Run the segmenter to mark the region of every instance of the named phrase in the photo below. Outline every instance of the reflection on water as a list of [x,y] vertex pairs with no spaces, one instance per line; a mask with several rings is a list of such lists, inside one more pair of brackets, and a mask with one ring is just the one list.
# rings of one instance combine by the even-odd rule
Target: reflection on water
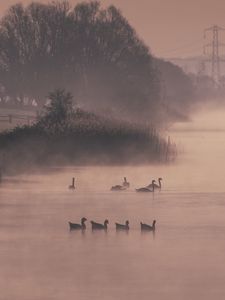
[[[186,151],[175,165],[162,166],[70,168],[53,172],[23,176],[3,182],[0,189],[0,271],[1,300],[59,300],[72,298],[80,300],[99,299],[109,300],[166,299],[180,300],[201,299],[207,300],[216,299],[225,299],[225,289],[224,285],[225,269],[224,258],[225,254],[225,187],[224,183],[225,173],[225,134],[222,130],[218,132],[196,131],[186,129],[185,133],[180,130],[170,133],[177,142],[182,144]],[[147,185],[159,177],[163,177],[162,192],[142,194],[135,192],[135,188]],[[131,184],[130,190],[119,192],[111,192],[110,187],[121,181],[125,175]],[[70,231],[68,221],[79,223],[82,216],[87,218],[87,229]],[[108,230],[91,230],[90,219],[103,224],[105,218],[109,220]],[[155,232],[140,232],[140,222],[152,224],[153,218],[157,220]],[[129,219],[129,231],[116,231],[115,222],[123,224]],[[67,189],[72,177],[76,178],[77,189],[73,191]]]

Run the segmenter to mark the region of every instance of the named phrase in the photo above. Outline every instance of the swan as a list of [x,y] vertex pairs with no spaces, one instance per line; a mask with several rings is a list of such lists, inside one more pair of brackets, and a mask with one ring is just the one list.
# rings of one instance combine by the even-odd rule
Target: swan
[[127,180],[125,176],[124,179],[123,186],[127,188],[131,187],[130,186],[130,184],[131,183],[127,182]]
[[97,223],[93,221],[91,221],[92,226],[92,230],[97,229],[102,229],[107,230],[107,226],[109,223],[110,222],[106,219],[104,222],[104,224]]
[[[162,185],[161,184],[162,178],[158,178],[158,182],[159,184],[154,183],[154,188],[157,189],[161,189]],[[151,184],[148,185],[147,188],[152,188],[153,186],[152,182]]]
[[122,185],[116,185],[111,187],[111,191],[120,191],[125,190],[130,187],[130,183],[128,182],[127,181],[126,177],[124,177],[124,181],[123,181]]
[[141,222],[140,221],[141,226],[141,230],[144,231],[155,231],[155,228],[156,220],[154,220],[152,226],[147,224],[145,224]]
[[70,230],[76,229],[80,229],[85,230],[86,228],[85,222],[88,220],[84,217],[81,219],[81,224],[78,224],[69,222]]
[[152,180],[152,191],[149,187],[145,187],[137,189],[136,188],[136,192],[154,192],[155,186],[154,187],[155,183],[155,180]]
[[114,223],[116,224],[116,230],[129,230],[129,221],[127,220],[125,223],[125,224]]
[[113,186],[111,187],[111,191],[119,191],[126,190],[126,187],[124,186],[118,185]]
[[74,190],[75,188],[75,178],[73,176],[72,181],[72,185],[68,185],[70,186],[67,188],[72,189]]
[[129,188],[130,185],[129,182],[128,183],[126,177],[124,177],[124,183],[123,181],[122,185],[116,185],[111,187],[111,191],[118,191],[127,190],[125,189]]

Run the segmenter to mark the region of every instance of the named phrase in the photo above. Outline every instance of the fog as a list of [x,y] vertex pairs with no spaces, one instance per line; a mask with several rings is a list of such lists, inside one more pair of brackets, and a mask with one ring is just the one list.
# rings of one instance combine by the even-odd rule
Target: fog
[[[2,299],[31,300],[52,299],[57,300],[72,298],[81,300],[96,299],[107,299],[131,300],[152,298],[157,300],[166,299],[225,299],[224,278],[225,274],[224,257],[225,212],[224,185],[225,127],[224,112],[210,108],[210,111],[202,111],[193,116],[192,122],[176,124],[168,132],[180,148],[180,156],[175,164],[129,167],[87,167],[53,168],[42,172],[5,178],[1,184],[0,191],[0,241],[1,245],[0,258],[0,282]],[[160,192],[141,194],[134,192],[135,188],[145,186],[158,177],[163,177],[163,186]],[[77,222],[84,216],[88,219],[86,232],[69,232],[68,221]],[[103,222],[107,217],[109,220],[108,232],[91,232],[89,220]],[[111,186],[122,182],[124,175],[132,185],[129,190],[121,192],[110,192]],[[140,230],[140,221],[151,223],[154,218],[157,222],[155,234],[149,232],[143,235]],[[130,222],[130,229],[128,233],[115,231],[115,222],[124,223],[127,218]],[[75,177],[76,191],[68,190],[72,177]]]

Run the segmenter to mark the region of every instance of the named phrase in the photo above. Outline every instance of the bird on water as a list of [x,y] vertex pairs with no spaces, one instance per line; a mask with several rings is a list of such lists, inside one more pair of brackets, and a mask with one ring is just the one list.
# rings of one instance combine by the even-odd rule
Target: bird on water
[[102,230],[107,230],[107,226],[109,223],[110,222],[106,219],[104,222],[104,224],[97,223],[93,221],[90,222],[92,226],[92,230],[99,229],[100,230],[104,229]]
[[75,188],[75,178],[73,176],[72,181],[72,185],[69,185],[68,189],[69,187],[69,189],[74,190]]
[[129,230],[129,221],[127,220],[125,223],[125,224],[114,223],[116,224],[116,230]]
[[[159,184],[154,183],[154,189],[161,189],[162,187],[162,183],[161,185],[162,178],[158,178],[158,182]],[[152,183],[148,185],[147,188],[153,188],[153,184]]]
[[153,225],[150,225],[140,222],[141,226],[141,230],[144,231],[155,231],[155,227],[156,221],[155,219],[152,224]]
[[123,181],[122,185],[116,185],[111,187],[111,191],[118,191],[127,190],[125,189],[129,188],[130,184],[129,181],[128,183],[126,177],[124,177],[124,181]]
[[130,183],[128,182],[126,177],[124,177],[124,179],[123,186],[127,188],[131,187],[130,186]]
[[155,188],[154,186],[155,182],[155,180],[152,180],[152,189],[151,189],[148,187],[144,187],[136,189],[136,192],[154,192]]
[[86,228],[85,222],[88,220],[84,217],[81,219],[81,224],[78,224],[69,222],[70,230],[78,229],[85,230]]

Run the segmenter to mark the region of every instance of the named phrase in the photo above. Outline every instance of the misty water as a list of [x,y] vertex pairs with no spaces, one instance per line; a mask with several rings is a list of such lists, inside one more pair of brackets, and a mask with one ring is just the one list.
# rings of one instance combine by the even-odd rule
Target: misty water
[[[59,300],[66,299],[89,300],[101,299],[105,300],[170,299],[177,300],[188,299],[225,299],[225,166],[225,125],[223,113],[210,111],[196,115],[191,123],[177,124],[168,133],[182,150],[176,164],[156,166],[112,167],[72,167],[63,169],[55,168],[45,172],[7,178],[0,187],[0,284],[1,288],[0,299],[9,300]],[[135,192],[134,188],[147,185],[153,178],[163,177],[163,187],[161,192],[139,194]],[[68,221],[79,222],[84,215],[88,219],[86,232],[69,232]],[[105,218],[109,219],[108,232],[91,232],[89,220],[103,222]],[[115,184],[120,184],[125,175],[131,184],[130,190],[122,192],[111,192],[110,187]],[[153,219],[157,219],[155,235],[151,232],[140,233],[140,221],[152,223]],[[130,232],[116,232],[114,222],[123,222],[130,220]],[[75,191],[67,190],[73,176],[75,176],[77,188]]]

